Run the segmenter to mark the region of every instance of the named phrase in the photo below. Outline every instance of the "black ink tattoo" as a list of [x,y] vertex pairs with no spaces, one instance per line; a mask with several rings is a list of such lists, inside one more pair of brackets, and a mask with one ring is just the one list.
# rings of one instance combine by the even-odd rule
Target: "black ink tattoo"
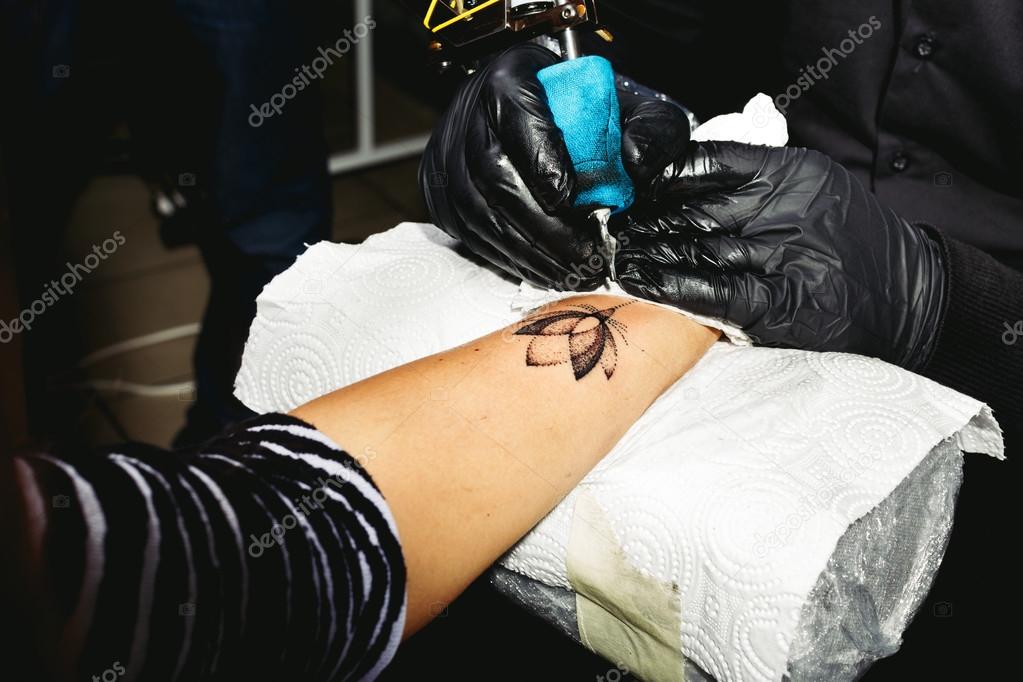
[[617,363],[618,348],[615,332],[619,333],[622,343],[629,344],[626,337],[627,327],[611,317],[618,310],[632,303],[627,302],[613,307],[601,309],[588,305],[574,305],[575,310],[560,310],[556,312],[542,313],[528,319],[514,334],[534,337],[530,342],[526,352],[526,365],[531,366],[551,366],[570,362],[576,381],[580,380],[599,364],[608,380],[612,377]]

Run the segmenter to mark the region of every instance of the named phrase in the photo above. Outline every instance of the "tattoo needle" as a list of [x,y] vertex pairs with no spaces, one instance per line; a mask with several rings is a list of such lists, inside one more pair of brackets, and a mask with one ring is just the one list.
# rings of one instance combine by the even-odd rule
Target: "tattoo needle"
[[540,70],[537,75],[544,88],[555,122],[561,130],[568,151],[577,172],[585,166],[586,172],[578,176],[579,186],[574,205],[596,206],[588,215],[598,223],[602,255],[609,260],[608,272],[613,282],[617,277],[614,260],[619,243],[609,233],[609,223],[612,213],[630,206],[634,198],[634,190],[621,160],[621,131],[617,123],[620,112],[612,63],[597,55],[581,57],[574,21],[585,14],[586,6],[568,4],[561,11],[561,18],[568,23],[557,35],[563,61]]
[[612,212],[610,208],[600,208],[593,210],[590,214],[590,218],[596,220],[599,228],[599,236],[603,246],[604,255],[609,261],[610,280],[616,281],[615,257],[618,245],[616,239],[609,233],[609,223]]

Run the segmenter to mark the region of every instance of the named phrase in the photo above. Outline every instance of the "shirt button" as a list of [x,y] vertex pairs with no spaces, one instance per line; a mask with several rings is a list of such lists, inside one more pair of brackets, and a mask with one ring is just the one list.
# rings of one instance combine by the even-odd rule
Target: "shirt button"
[[907,169],[909,165],[909,157],[904,153],[899,152],[891,159],[890,165],[893,171],[901,173]]
[[930,59],[934,54],[936,47],[936,43],[935,38],[931,35],[921,35],[917,40],[914,46],[914,53],[921,59]]

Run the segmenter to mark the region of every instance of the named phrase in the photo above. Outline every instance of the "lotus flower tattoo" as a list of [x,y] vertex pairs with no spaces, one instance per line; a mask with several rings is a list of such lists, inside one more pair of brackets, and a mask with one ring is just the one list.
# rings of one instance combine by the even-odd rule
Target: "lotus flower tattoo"
[[577,381],[584,377],[599,364],[606,378],[610,381],[617,363],[617,344],[615,332],[619,334],[622,342],[627,344],[626,333],[628,327],[611,317],[618,310],[632,303],[628,302],[609,308],[601,309],[588,305],[574,305],[571,309],[539,314],[526,320],[514,333],[518,335],[534,337],[530,342],[526,352],[526,365],[531,366],[549,366],[570,363]]

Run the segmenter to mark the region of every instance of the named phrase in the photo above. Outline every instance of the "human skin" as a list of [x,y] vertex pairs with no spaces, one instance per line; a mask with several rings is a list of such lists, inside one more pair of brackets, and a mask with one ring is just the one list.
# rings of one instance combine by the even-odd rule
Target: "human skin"
[[[649,405],[703,355],[720,334],[669,310],[636,300],[589,294],[560,301],[530,315],[524,321],[464,345],[388,371],[311,401],[291,412],[331,438],[363,464],[382,491],[395,518],[408,572],[406,637],[425,625],[551,510],[618,441]],[[575,331],[575,363],[571,358],[569,330]]]
[[[362,464],[381,490],[394,517],[407,569],[407,615],[403,635],[409,636],[429,621],[552,509],[615,444],[647,407],[702,356],[718,335],[671,310],[630,299],[591,295],[561,301],[531,314],[514,325],[464,345],[386,372],[312,401],[291,413],[310,423]],[[48,533],[49,522],[80,513],[56,502],[62,489],[35,475],[27,457],[0,459],[0,519],[15,560],[0,563],[0,614],[17,614],[18,656],[11,662],[11,670],[48,671],[52,679],[76,679],[91,626],[74,624],[57,588],[62,560],[76,561],[83,542],[73,521],[54,525],[62,534]],[[108,547],[103,559],[113,567],[137,564],[143,557]],[[117,496],[97,500],[114,517],[126,508]],[[256,555],[244,555],[250,575],[268,565]],[[110,463],[107,454],[99,453],[86,460],[100,472]],[[236,563],[217,578],[229,582],[243,580]],[[136,599],[140,588],[130,582],[116,585],[128,599]],[[196,524],[191,542],[197,546],[211,540]],[[224,665],[244,668],[251,658],[233,659],[229,649]],[[167,610],[150,613],[146,622],[166,624]],[[243,503],[253,490],[231,486],[233,496]],[[181,453],[194,459],[193,468],[201,465],[206,455]],[[166,513],[159,533],[176,523]],[[210,466],[207,477],[221,477],[224,471]],[[168,618],[180,623],[180,613],[175,609]],[[169,571],[177,565],[170,551]],[[210,614],[220,607],[213,600]]]

